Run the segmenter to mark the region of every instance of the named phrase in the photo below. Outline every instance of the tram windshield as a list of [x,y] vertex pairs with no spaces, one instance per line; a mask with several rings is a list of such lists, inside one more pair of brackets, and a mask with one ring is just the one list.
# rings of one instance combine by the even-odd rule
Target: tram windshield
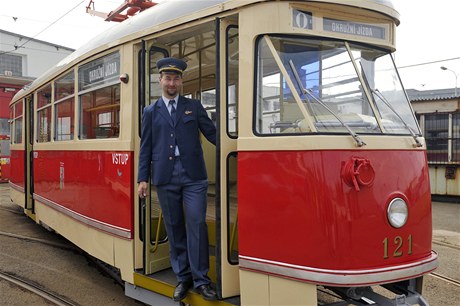
[[349,133],[356,139],[356,134],[386,134],[419,135],[420,131],[401,83],[392,58],[388,52],[359,45],[340,41],[272,36],[265,35],[258,39],[256,119],[255,129],[257,134],[301,134],[318,132],[323,133]]

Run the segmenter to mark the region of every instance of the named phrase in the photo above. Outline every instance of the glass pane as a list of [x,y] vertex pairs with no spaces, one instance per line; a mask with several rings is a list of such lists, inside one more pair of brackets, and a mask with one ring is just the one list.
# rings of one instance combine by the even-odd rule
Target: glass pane
[[51,141],[51,107],[47,107],[37,112],[38,127],[37,125],[38,136],[37,141],[40,142],[47,142]]
[[149,53],[149,82],[150,102],[153,102],[159,99],[162,95],[162,90],[159,83],[159,73],[158,69],[156,65],[157,61],[163,58],[169,56],[165,50],[154,48],[152,48]]
[[113,138],[119,137],[120,121],[119,122],[120,105],[120,84],[111,86],[86,93],[80,96],[80,139]]
[[79,83],[79,91],[87,90],[91,88],[97,87],[102,85],[119,81],[120,70],[120,56],[118,52],[115,52],[81,66],[78,71]]
[[427,152],[428,162],[433,163],[444,163],[448,161],[448,132],[449,114],[426,114],[425,117],[425,136],[427,147]]
[[229,135],[235,137],[238,135],[238,85],[239,63],[239,47],[238,28],[232,27],[227,30],[227,130]]
[[74,100],[75,99],[71,98],[56,105],[55,113],[56,117],[55,130],[56,128],[55,134],[56,132],[55,141],[68,140],[72,140],[74,132]]
[[[261,134],[274,134],[285,133],[294,134],[312,132],[301,110],[310,114],[310,118],[318,132],[344,133],[348,131],[341,122],[345,122],[354,132],[363,133],[381,133],[378,125],[358,77],[353,63],[343,42],[325,41],[276,37],[265,37],[259,40],[258,48],[257,91],[257,114],[256,131]],[[281,61],[288,75],[283,75],[277,60]],[[296,91],[301,100],[300,106],[295,99],[292,90]],[[286,77],[292,82],[294,87],[290,87]],[[270,45],[275,49],[276,53],[272,52]]]
[[74,94],[74,72],[72,71],[63,77],[55,81],[55,101],[58,101]]
[[456,113],[452,114],[452,161],[455,162],[460,162],[460,113]]
[[4,119],[0,119],[0,135],[10,135],[10,128],[9,119],[7,118],[2,118]]
[[18,101],[14,106],[14,118],[17,118],[23,115],[23,104],[22,99],[19,103]]
[[353,51],[353,55],[358,64],[361,68],[365,79],[372,92],[376,106],[386,132],[396,134],[411,134],[406,125],[409,126],[413,133],[420,135],[420,131],[409,102],[406,97],[405,93],[393,62],[391,55],[379,50],[367,49],[361,46],[352,46]]
[[43,89],[37,92],[37,108],[40,108],[46,105],[51,103],[51,85],[48,85]]
[[9,157],[10,155],[10,147],[9,140],[7,139],[5,140],[0,140],[0,155],[2,156]]
[[209,116],[215,125],[216,125],[216,119],[217,121],[216,114],[216,93],[215,89],[213,89],[206,91],[202,92],[202,97],[201,102],[203,105]]
[[23,121],[22,117],[20,118],[15,120],[14,125],[14,143],[18,144],[21,143],[22,143],[22,137]]
[[230,263],[234,264],[238,263],[238,220],[237,216],[238,212],[238,203],[237,180],[237,153],[233,153],[228,157],[227,164],[227,196],[228,218],[228,227],[227,231],[228,235],[227,239],[228,243],[228,259]]

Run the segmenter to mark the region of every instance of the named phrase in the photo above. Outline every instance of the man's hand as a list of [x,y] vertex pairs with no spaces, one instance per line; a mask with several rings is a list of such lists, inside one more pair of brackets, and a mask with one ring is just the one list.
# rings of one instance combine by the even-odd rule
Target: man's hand
[[138,191],[138,196],[143,199],[144,198],[147,196],[148,192],[148,183],[146,182],[139,182]]

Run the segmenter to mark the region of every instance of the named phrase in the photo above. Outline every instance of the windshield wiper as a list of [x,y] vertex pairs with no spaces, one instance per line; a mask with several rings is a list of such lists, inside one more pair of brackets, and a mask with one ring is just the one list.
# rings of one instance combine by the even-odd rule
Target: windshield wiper
[[[375,89],[371,88],[366,75],[364,71],[365,71],[361,62],[360,62],[362,74],[364,80],[366,85],[371,91],[371,93],[375,94],[392,112],[396,115],[403,124],[405,127],[409,132],[413,138],[415,142],[417,147],[421,147],[423,146],[418,139],[417,136],[410,127],[404,120],[396,111],[386,99],[381,92],[377,89]],[[375,103],[376,107],[378,106]]]
[[377,89],[372,89],[371,87],[371,92],[375,94],[392,112],[396,115],[403,124],[407,130],[408,130],[415,142],[417,147],[423,147],[422,143],[418,140],[418,136],[416,135],[412,129],[396,111],[386,99],[381,92]]
[[[363,146],[367,144],[359,137],[360,136],[353,131],[352,131],[350,127],[334,113],[334,111],[329,108],[325,103],[314,95],[310,90],[303,87],[302,83],[295,67],[292,61],[293,60],[289,60],[289,64],[299,87],[303,94],[307,94],[311,97],[318,103],[334,116],[348,132],[352,137],[355,141],[358,147],[362,147]],[[314,115],[313,111],[312,113],[312,108],[310,107],[311,114]],[[308,100],[306,101],[310,103]]]

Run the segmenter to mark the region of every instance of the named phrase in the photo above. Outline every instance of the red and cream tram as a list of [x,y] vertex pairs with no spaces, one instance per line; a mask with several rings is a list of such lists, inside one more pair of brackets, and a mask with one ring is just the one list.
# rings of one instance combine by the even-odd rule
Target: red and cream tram
[[262,305],[414,305],[428,305],[421,295],[423,275],[437,268],[437,255],[431,249],[431,205],[425,143],[392,59],[399,16],[389,0],[342,1],[334,0],[296,1],[222,0],[218,1],[165,1],[119,24],[89,42],[17,94],[10,104],[11,140],[11,198],[36,222],[51,228],[90,254],[118,270],[129,296],[152,305],[168,305],[176,282],[169,265],[168,242],[154,189],[145,203],[138,200],[136,182],[142,110],[160,96],[156,60],[168,56],[183,58],[189,66],[184,76],[183,94],[200,100],[217,126],[218,140],[215,147],[202,138],[209,179],[207,219],[210,239],[211,276],[220,298],[219,302],[207,302],[191,291],[183,302],[194,305],[221,304]]

